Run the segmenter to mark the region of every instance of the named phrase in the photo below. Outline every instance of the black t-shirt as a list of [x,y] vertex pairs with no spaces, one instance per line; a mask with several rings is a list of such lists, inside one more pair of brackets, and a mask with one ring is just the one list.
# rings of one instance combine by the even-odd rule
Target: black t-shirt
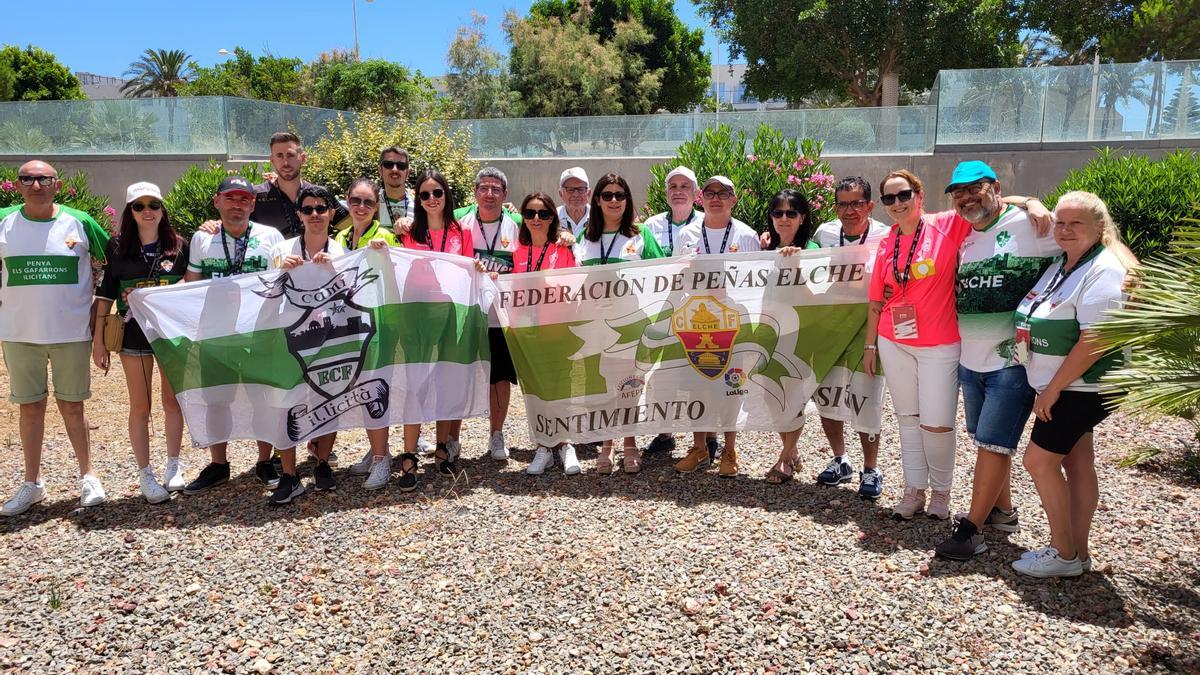
[[[126,291],[157,285],[168,285],[180,281],[187,270],[188,258],[188,245],[186,241],[180,241],[175,252],[158,260],[157,283],[151,281],[150,265],[154,260],[157,249],[143,249],[133,258],[119,257],[119,238],[112,238],[105,249],[106,261],[102,280],[96,292],[97,297],[116,301],[119,315],[125,316],[129,308],[125,301]],[[131,320],[126,323],[122,347],[126,349],[149,350],[150,346],[142,330],[135,320]]]
[[[268,181],[254,186],[256,199],[255,208],[249,219],[254,222],[272,227],[280,231],[286,240],[303,234],[303,224],[297,211],[298,205],[294,202],[276,185]],[[331,229],[350,215],[346,209],[338,204],[331,220]],[[301,190],[314,184],[301,180]]]

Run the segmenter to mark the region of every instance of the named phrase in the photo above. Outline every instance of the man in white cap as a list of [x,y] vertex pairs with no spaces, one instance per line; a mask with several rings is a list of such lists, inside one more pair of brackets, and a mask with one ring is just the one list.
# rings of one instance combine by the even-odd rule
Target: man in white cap
[[589,180],[585,170],[581,167],[576,166],[566,169],[560,176],[560,185],[559,192],[562,202],[558,209],[558,215],[563,227],[577,238],[581,236],[588,223],[591,193]]
[[694,207],[699,190],[695,174],[691,169],[685,166],[680,166],[670,170],[665,179],[665,187],[666,197],[670,210],[649,217],[643,224],[643,228],[648,228],[655,237],[663,251],[669,256],[675,255],[679,232],[682,228],[704,217]]

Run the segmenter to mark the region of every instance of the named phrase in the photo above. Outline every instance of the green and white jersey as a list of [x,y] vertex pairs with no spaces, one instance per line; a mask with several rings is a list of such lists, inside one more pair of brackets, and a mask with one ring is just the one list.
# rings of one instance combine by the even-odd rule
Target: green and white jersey
[[698,219],[680,230],[678,239],[675,246],[675,254],[683,254],[696,253],[701,255],[747,252],[756,252],[761,250],[760,234],[750,226],[736,219],[731,219],[729,224],[715,229],[706,227],[702,218]]
[[957,275],[956,307],[962,344],[960,362],[964,367],[977,372],[991,372],[1013,365],[1014,325],[1013,312],[1047,267],[1061,251],[1049,232],[1044,238],[1038,236],[1025,211],[1010,205],[983,231],[972,228],[960,248]]
[[890,233],[890,227],[881,222],[871,218],[868,223],[868,227],[865,238],[845,236],[842,233],[842,222],[837,219],[819,225],[813,233],[806,248],[830,248],[851,245],[865,244],[866,240],[875,240],[884,238]]
[[93,276],[90,258],[102,259],[110,235],[86,213],[60,205],[57,214],[49,220],[39,220],[26,217],[22,208],[9,210],[0,221],[0,258],[3,270],[0,276],[0,341],[51,344],[91,340],[91,305],[93,297]]
[[579,266],[607,264],[666,257],[653,236],[647,229],[642,229],[640,233],[631,237],[626,237],[618,232],[602,233],[600,241],[592,242],[585,237],[578,239],[573,249],[574,256]]
[[[1079,340],[1081,331],[1104,319],[1109,310],[1120,307],[1124,298],[1122,288],[1126,271],[1116,256],[1105,248],[1097,247],[1077,265],[1076,269],[1064,280],[1057,279],[1063,261],[1062,256],[1045,271],[1036,285],[1022,300],[1014,315],[1018,325],[1028,324],[1029,338],[1028,361],[1025,365],[1030,386],[1039,392],[1044,390]],[[1113,352],[1101,358],[1079,378],[1065,388],[1074,391],[1098,391],[1100,377],[1120,363],[1120,352]],[[1046,296],[1047,291],[1055,281],[1058,287]]]
[[703,218],[703,213],[694,210],[683,221],[677,223],[672,220],[670,211],[653,215],[646,219],[641,226],[644,230],[648,230],[654,236],[665,256],[669,257],[680,251],[679,241],[680,237],[680,231],[686,226]]
[[454,216],[464,230],[473,230],[472,235],[476,259],[482,262],[486,270],[501,273],[511,272],[513,268],[513,255],[518,245],[518,234],[522,218],[517,214],[502,208],[501,219],[497,222],[481,223],[478,216],[477,204],[455,209]]
[[188,271],[199,272],[204,279],[208,279],[229,276],[230,261],[237,261],[239,246],[246,246],[240,273],[254,273],[278,268],[274,254],[275,247],[284,241],[282,234],[275,228],[252,222],[241,238],[235,239],[224,231],[224,226],[216,235],[200,231],[195,232],[191,240],[188,267]]

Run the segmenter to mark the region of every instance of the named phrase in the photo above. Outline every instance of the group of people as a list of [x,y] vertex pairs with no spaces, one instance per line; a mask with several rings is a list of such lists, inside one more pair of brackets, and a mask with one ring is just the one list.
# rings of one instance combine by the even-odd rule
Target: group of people
[[[786,256],[811,247],[872,246],[874,251],[863,367],[880,406],[885,382],[892,398],[900,440],[903,489],[892,516],[949,519],[956,450],[954,426],[960,389],[968,428],[977,450],[971,504],[935,553],[961,561],[987,550],[983,530],[1016,531],[1019,522],[1010,492],[1011,465],[1031,411],[1036,417],[1023,461],[1039,492],[1051,531],[1050,543],[1012,563],[1017,572],[1036,577],[1077,575],[1090,568],[1088,536],[1098,497],[1092,430],[1110,411],[1098,380],[1115,359],[1098,346],[1090,327],[1121,302],[1125,277],[1137,262],[1121,241],[1103,200],[1087,192],[1061,196],[1052,213],[1035,198],[1004,195],[995,171],[979,160],[960,163],[945,187],[953,208],[927,212],[924,181],[906,169],[889,172],[878,183],[879,198],[893,225],[875,221],[872,184],[858,176],[844,177],[835,186],[837,220],[817,225],[805,194],[788,188],[774,196],[762,232],[732,217],[739,193],[732,180],[719,174],[701,180],[686,166],[675,167],[664,179],[669,210],[637,223],[629,182],[612,172],[592,182],[580,166],[562,171],[556,198],[539,190],[510,205],[507,177],[493,166],[477,172],[473,204],[458,206],[445,176],[431,169],[413,179],[408,151],[392,146],[379,153],[379,182],[361,177],[345,187],[342,202],[330,189],[303,181],[304,149],[295,134],[277,133],[270,140],[273,177],[257,186],[236,175],[224,179],[212,200],[221,219],[201,225],[188,242],[176,232],[156,184],[131,184],[114,238],[85,214],[54,202],[61,183],[52,165],[35,159],[20,167],[18,186],[25,204],[0,213],[0,256],[6,273],[0,291],[0,340],[20,421],[25,479],[1,512],[15,517],[46,496],[40,469],[50,366],[55,398],[79,464],[82,506],[103,503],[106,495],[91,466],[83,401],[90,396],[90,358],[106,372],[111,363],[102,328],[113,309],[126,318],[119,356],[129,392],[129,434],[143,496],[153,504],[169,499],[171,493],[200,494],[230,480],[226,443],[211,445],[209,463],[188,483],[179,459],[184,421],[169,381],[159,372],[167,458],[161,481],[151,462],[149,431],[155,355],[125,302],[132,289],[325,263],[351,250],[392,246],[472,257],[479,272],[496,275],[616,263],[687,254],[720,256],[770,249]],[[364,489],[382,489],[395,477],[401,491],[417,487],[421,455],[431,456],[438,473],[456,474],[462,420],[437,421],[432,444],[421,437],[421,424],[404,425],[402,452],[392,458],[386,428],[366,430],[370,447],[349,473],[365,476]],[[489,333],[491,358],[488,454],[495,460],[509,459],[503,429],[517,375],[502,331]],[[698,430],[675,471],[687,475],[714,464],[722,478],[738,475],[737,433]],[[306,491],[297,473],[297,450],[259,442],[255,474],[281,505]],[[833,456],[815,480],[831,487],[854,480],[842,420],[831,414],[820,419]],[[594,469],[601,475],[640,472],[643,452],[636,437],[598,444]],[[856,427],[863,455],[857,494],[869,500],[882,496],[885,478],[879,467],[879,428]],[[539,475],[558,463],[569,476],[583,471],[571,439],[538,447],[526,472]],[[309,441],[315,490],[334,490],[335,433]],[[765,482],[777,485],[792,480],[798,464],[799,429],[780,429],[781,451]],[[661,433],[644,450],[670,455],[676,439]],[[97,287],[91,258],[104,267]]]

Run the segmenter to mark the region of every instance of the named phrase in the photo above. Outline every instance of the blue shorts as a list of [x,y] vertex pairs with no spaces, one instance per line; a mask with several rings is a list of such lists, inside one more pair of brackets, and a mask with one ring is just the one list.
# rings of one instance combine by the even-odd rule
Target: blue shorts
[[967,428],[978,448],[1010,456],[1016,452],[1025,425],[1031,413],[1036,392],[1029,386],[1025,368],[1021,366],[1013,366],[990,372],[977,372],[959,365],[959,374]]

